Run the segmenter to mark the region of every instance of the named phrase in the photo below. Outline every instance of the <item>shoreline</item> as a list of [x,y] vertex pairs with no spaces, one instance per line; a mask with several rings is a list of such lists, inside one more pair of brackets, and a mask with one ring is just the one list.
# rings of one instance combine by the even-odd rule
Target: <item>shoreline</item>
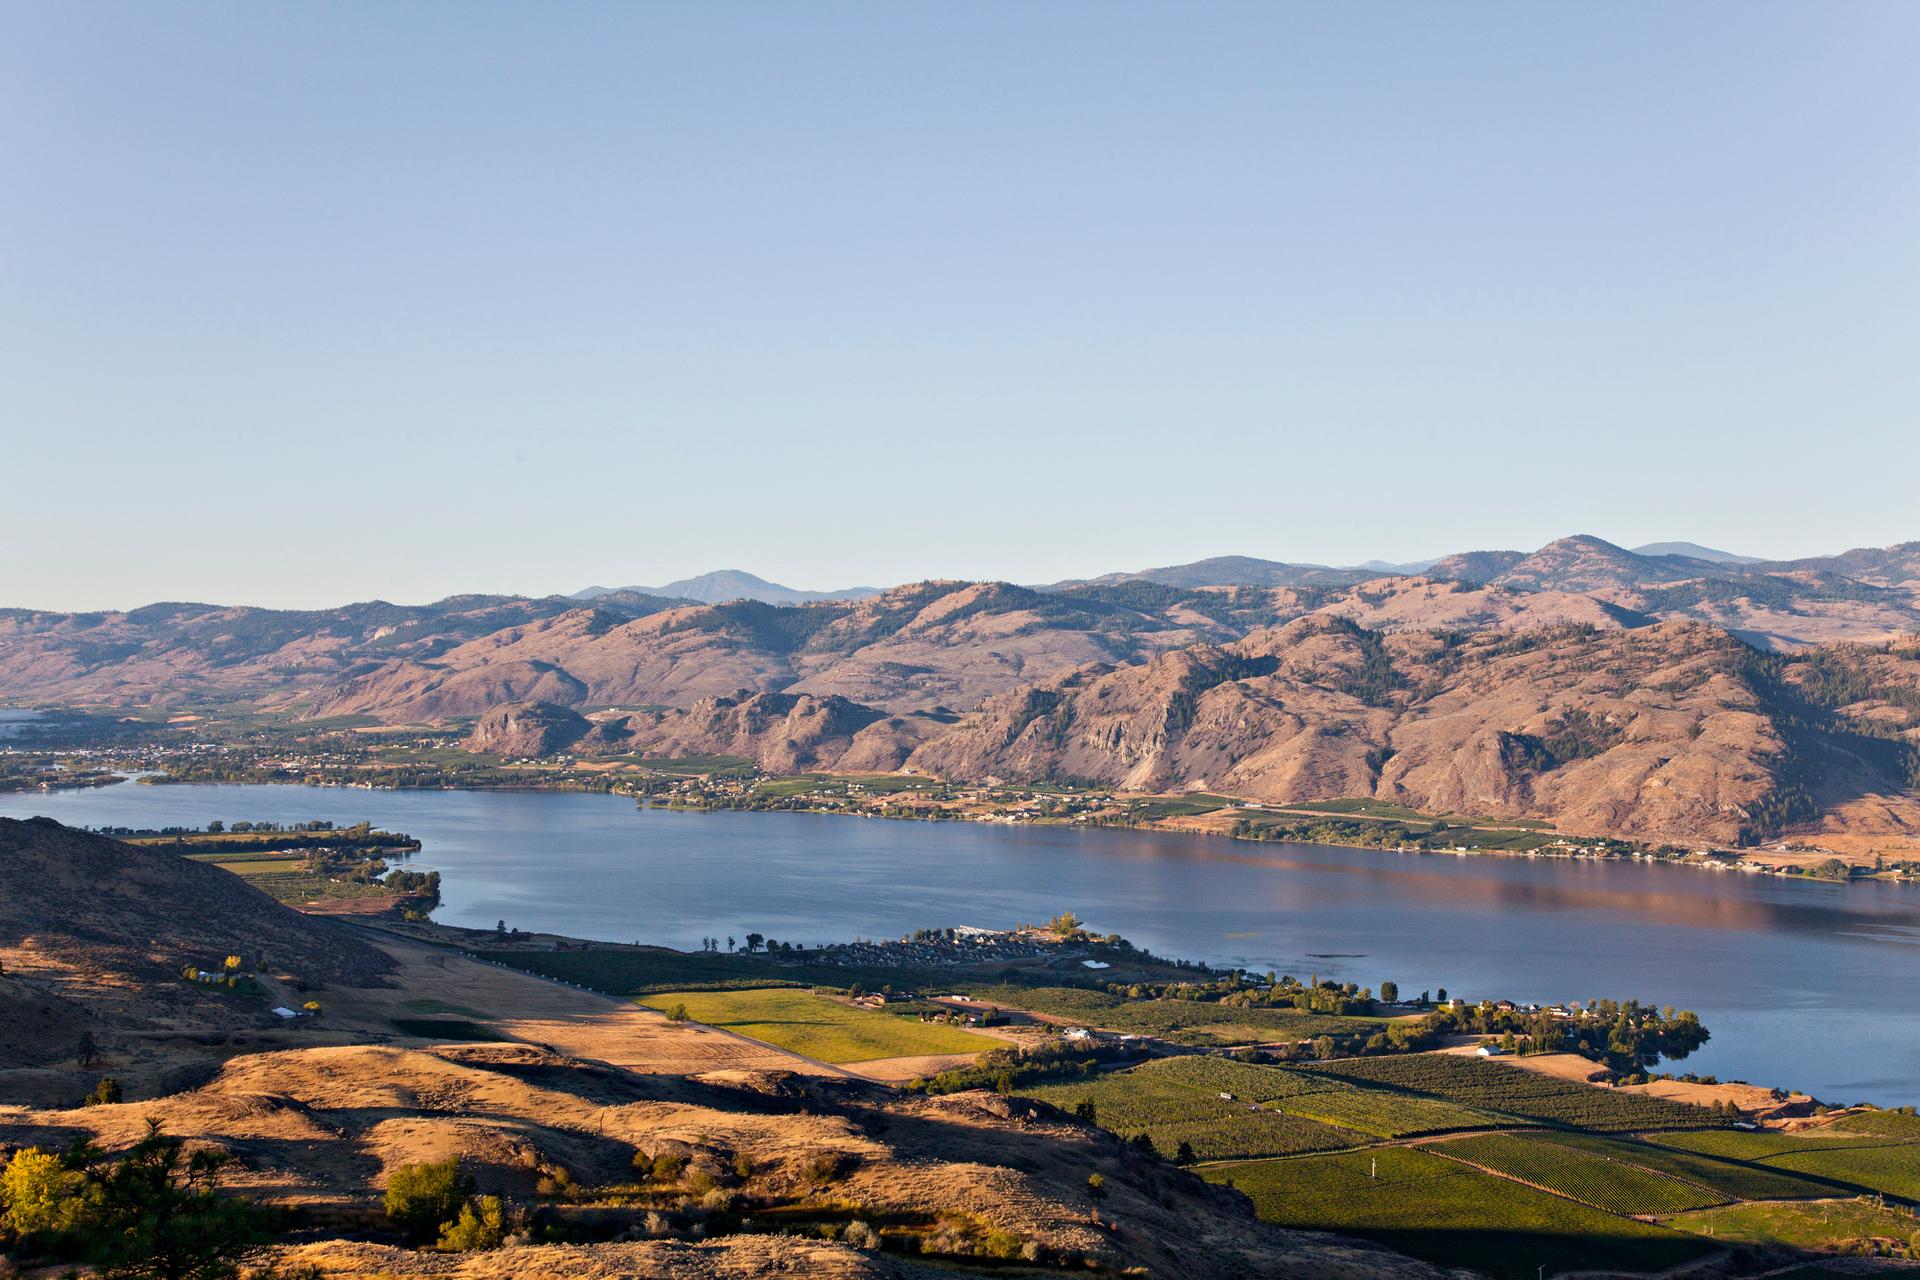
[[[116,771],[126,783],[150,786],[305,786],[368,791],[419,792],[607,794],[632,799],[639,808],[702,813],[769,812],[937,823],[943,822],[1209,836],[1250,844],[1283,844],[1428,856],[1499,857],[1575,862],[1652,864],[1834,886],[1862,883],[1920,885],[1920,877],[1899,871],[1869,871],[1840,878],[1755,862],[1739,851],[1714,847],[1665,857],[1646,847],[1644,842],[1604,836],[1579,836],[1542,832],[1570,842],[1593,841],[1638,847],[1621,852],[1543,847],[1524,849],[1390,845],[1338,839],[1320,832],[1315,838],[1267,838],[1203,824],[1169,825],[1163,818],[1140,822],[1085,821],[948,810],[950,816],[820,807],[656,802],[650,794],[612,779],[602,786],[570,778],[476,785],[453,781],[396,785],[368,782],[300,779],[238,780],[175,778],[157,770]],[[1430,821],[1302,809],[1222,797],[1252,813],[1340,822]],[[105,780],[42,785],[37,791],[87,790],[119,785]],[[1516,831],[1524,829],[1475,826],[1461,830]],[[1179,797],[1146,797],[1150,801]]]

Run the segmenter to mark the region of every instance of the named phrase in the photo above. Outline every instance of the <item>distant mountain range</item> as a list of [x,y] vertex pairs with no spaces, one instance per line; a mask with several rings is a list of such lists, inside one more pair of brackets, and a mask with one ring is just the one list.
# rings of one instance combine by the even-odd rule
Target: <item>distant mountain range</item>
[[0,701],[162,709],[235,702],[312,719],[367,717],[394,724],[480,721],[477,733],[508,755],[607,751],[750,757],[769,771],[912,769],[961,780],[1081,777],[1151,791],[1200,787],[1271,802],[1369,795],[1430,810],[1547,819],[1575,830],[1723,841],[1823,822],[1822,839],[1920,829],[1920,542],[1792,561],[1752,561],[1702,547],[1629,549],[1582,534],[1535,549],[1462,552],[1422,566],[1329,567],[1230,556],[1037,588],[998,582],[923,581],[877,591],[800,593],[737,571],[584,597],[463,596],[416,607],[373,602],[305,612],[175,603],[84,615],[0,609]]
[[723,603],[736,600],[752,600],[773,604],[793,604],[864,599],[880,594],[880,588],[856,587],[835,591],[811,591],[795,589],[771,582],[747,572],[735,569],[715,571],[669,583],[661,587],[633,586],[614,588],[591,586],[571,594],[570,599],[587,600],[623,593],[711,603]]
[[[1464,581],[1491,581],[1530,557],[1520,551],[1483,551],[1412,561],[1391,562],[1376,559],[1349,566],[1280,561],[1244,556],[1221,556],[1188,563],[1036,585],[1037,591],[1141,581],[1186,588],[1237,586],[1285,587],[1354,585],[1375,577],[1429,574]],[[625,594],[710,603],[750,600],[779,604],[864,600],[883,593],[881,588],[857,587],[828,591],[811,591],[788,587],[736,568],[707,573],[658,586],[588,587],[570,594],[569,599],[586,600]],[[1696,566],[1758,566],[1770,562],[1685,541],[1651,543],[1627,550],[1590,536],[1586,541],[1641,560],[1688,562]],[[1642,565],[1616,575],[1621,581],[1688,576],[1685,564],[1651,568]],[[1814,564],[1810,561],[1775,562],[1775,567]]]

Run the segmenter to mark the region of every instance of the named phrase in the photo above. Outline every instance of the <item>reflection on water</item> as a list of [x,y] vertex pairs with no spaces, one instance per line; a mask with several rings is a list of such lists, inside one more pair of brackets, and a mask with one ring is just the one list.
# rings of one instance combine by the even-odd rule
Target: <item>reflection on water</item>
[[421,836],[426,847],[412,865],[446,872],[445,922],[489,928],[500,918],[519,927],[692,947],[702,936],[759,933],[808,945],[945,924],[1004,925],[1072,909],[1096,928],[1117,931],[1161,954],[1359,982],[1529,1000],[1634,997],[1698,1010],[1715,1035],[1687,1069],[1811,1089],[1829,1100],[1920,1101],[1920,889],[1896,885],[1829,885],[1646,864],[1435,855],[1230,842],[1216,837],[966,824],[923,824],[796,814],[700,814],[640,811],[620,797],[529,793],[383,792],[297,787],[121,787],[0,799],[0,815],[43,813],[77,824],[165,825],[236,819],[370,821]]

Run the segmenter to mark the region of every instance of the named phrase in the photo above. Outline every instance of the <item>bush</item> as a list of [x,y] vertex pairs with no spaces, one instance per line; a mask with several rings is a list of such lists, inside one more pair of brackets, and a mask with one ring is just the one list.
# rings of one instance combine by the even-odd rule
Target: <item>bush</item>
[[422,1240],[433,1239],[444,1225],[454,1223],[476,1190],[474,1179],[460,1170],[457,1157],[442,1161],[402,1165],[394,1171],[385,1194],[384,1204],[387,1215],[410,1236]]
[[105,1076],[98,1082],[93,1091],[88,1094],[85,1100],[86,1105],[107,1105],[118,1104],[122,1099],[122,1089],[115,1077]]
[[687,1158],[679,1153],[669,1151],[650,1156],[643,1152],[636,1153],[633,1161],[634,1167],[656,1183],[673,1183],[680,1179],[686,1168]]
[[843,1237],[846,1243],[855,1248],[867,1250],[878,1249],[882,1244],[880,1234],[867,1223],[855,1219],[846,1228]]
[[477,1201],[469,1201],[461,1206],[457,1219],[445,1226],[440,1235],[438,1247],[442,1250],[452,1252],[482,1251],[497,1248],[506,1236],[505,1206],[499,1196],[486,1196]]

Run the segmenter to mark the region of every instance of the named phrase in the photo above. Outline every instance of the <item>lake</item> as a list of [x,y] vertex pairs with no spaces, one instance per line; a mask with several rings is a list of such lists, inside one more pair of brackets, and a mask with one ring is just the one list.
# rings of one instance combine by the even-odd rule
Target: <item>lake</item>
[[1920,887],[1876,883],[1839,886],[1650,864],[1406,854],[1156,833],[897,821],[785,813],[689,813],[637,809],[632,799],[595,794],[356,790],[297,786],[127,785],[43,794],[0,794],[0,816],[46,815],[74,825],[199,826],[211,820],[370,822],[420,837],[425,848],[406,865],[444,873],[438,920],[695,948],[703,936],[760,934],[808,945],[959,923],[999,928],[1073,909],[1092,929],[1117,932],[1159,954],[1345,981],[1527,1002],[1626,997],[1697,1010],[1714,1039],[1678,1068],[1809,1090],[1828,1102],[1920,1103]]

